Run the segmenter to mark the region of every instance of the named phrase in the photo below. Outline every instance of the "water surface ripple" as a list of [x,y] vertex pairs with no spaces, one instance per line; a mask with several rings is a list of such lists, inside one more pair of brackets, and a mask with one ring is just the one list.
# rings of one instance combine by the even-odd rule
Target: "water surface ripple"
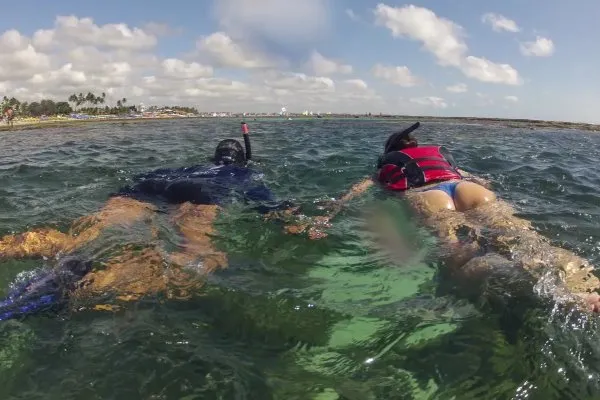
[[[187,302],[147,298],[117,313],[86,311],[52,317],[43,316],[0,324],[0,399],[313,399],[590,399],[600,397],[600,344],[597,321],[551,309],[531,309],[517,321],[481,311],[475,304],[437,291],[435,240],[413,222],[403,204],[374,191],[338,216],[327,240],[318,242],[282,235],[280,225],[265,222],[237,206],[228,210],[218,222],[218,243],[231,258],[231,267],[210,277],[200,294]],[[239,120],[194,120],[88,125],[82,127],[0,133],[0,235],[46,225],[64,230],[72,220],[97,210],[111,193],[136,174],[158,167],[173,167],[207,162],[218,140],[239,135]],[[421,142],[444,143],[464,169],[490,179],[496,191],[515,206],[520,216],[531,220],[542,235],[600,265],[600,174],[594,167],[600,155],[600,136],[585,132],[520,129],[426,122],[417,133]],[[265,180],[279,197],[301,203],[309,214],[318,212],[314,200],[338,196],[357,180],[371,173],[386,136],[400,125],[392,121],[314,119],[310,120],[249,121],[254,153]],[[411,257],[401,259],[382,252],[366,229],[361,209],[385,209],[394,217],[390,224],[410,243]],[[40,266],[40,260],[9,260],[0,265],[0,292],[21,272]],[[176,232],[165,223],[163,241],[177,243]],[[121,239],[113,237],[102,244],[105,254]]]

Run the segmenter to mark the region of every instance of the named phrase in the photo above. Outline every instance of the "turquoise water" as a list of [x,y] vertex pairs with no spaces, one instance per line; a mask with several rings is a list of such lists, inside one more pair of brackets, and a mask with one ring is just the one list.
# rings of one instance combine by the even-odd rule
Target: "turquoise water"
[[[279,224],[268,222],[234,204],[217,222],[218,246],[230,256],[231,267],[211,276],[203,289],[189,302],[146,298],[118,312],[75,311],[0,323],[0,399],[469,399],[584,399],[600,397],[600,344],[596,321],[535,307],[516,320],[485,311],[469,301],[440,291],[434,238],[416,224],[404,204],[374,190],[354,202],[335,219],[328,238],[314,243],[303,237],[283,235]],[[87,125],[83,127],[0,133],[0,235],[45,226],[66,229],[74,219],[98,210],[110,194],[135,174],[159,167],[174,167],[207,162],[217,140],[239,135],[239,120],[197,120]],[[516,129],[426,122],[417,133],[422,142],[446,143],[464,169],[491,180],[495,190],[516,207],[520,215],[532,221],[541,234],[599,265],[600,174],[594,165],[600,154],[600,136],[584,132]],[[319,214],[317,201],[339,196],[356,181],[372,172],[386,136],[399,127],[398,122],[361,120],[249,121],[256,158],[265,180],[280,199],[293,199],[310,215]],[[408,253],[396,258],[379,248],[365,223],[364,209],[384,211]],[[19,272],[41,265],[42,260],[12,260],[0,263],[0,291],[7,287]],[[106,258],[120,240],[147,240],[134,229],[123,237],[103,238],[89,246],[90,252]],[[160,240],[174,243],[176,233],[165,223]]]

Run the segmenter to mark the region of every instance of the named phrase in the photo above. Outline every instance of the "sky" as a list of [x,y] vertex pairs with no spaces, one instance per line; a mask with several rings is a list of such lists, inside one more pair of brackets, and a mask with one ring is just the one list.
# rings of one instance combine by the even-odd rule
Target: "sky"
[[65,0],[57,1],[21,0],[2,10],[0,22],[0,94],[28,101],[50,98],[64,101],[71,93],[105,92],[110,102],[125,97],[128,104],[165,105],[191,105],[202,111],[278,112],[284,105],[290,111],[384,113],[418,115],[523,118],[600,123],[600,55],[596,43],[600,36],[600,1],[508,0],[493,2],[477,0],[427,0],[410,2],[358,0],[274,0],[128,1],[105,0],[101,2]]

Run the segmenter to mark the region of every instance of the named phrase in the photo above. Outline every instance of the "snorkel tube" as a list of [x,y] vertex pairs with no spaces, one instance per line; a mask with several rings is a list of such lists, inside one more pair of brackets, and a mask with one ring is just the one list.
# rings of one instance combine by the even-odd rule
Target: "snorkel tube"
[[411,133],[416,130],[420,126],[420,122],[416,122],[416,123],[405,129],[401,131],[393,133],[386,142],[384,149],[384,154],[387,153],[397,145],[398,141],[407,137]]
[[382,163],[384,156],[397,146],[399,141],[406,138],[411,133],[421,126],[419,121],[409,127],[401,131],[396,132],[390,135],[385,144],[383,154],[379,156],[377,167],[379,170],[382,166]]
[[242,134],[244,141],[245,151],[245,155],[246,161],[250,161],[251,159],[251,146],[249,136],[249,130],[248,126],[245,122],[241,122],[241,128]]

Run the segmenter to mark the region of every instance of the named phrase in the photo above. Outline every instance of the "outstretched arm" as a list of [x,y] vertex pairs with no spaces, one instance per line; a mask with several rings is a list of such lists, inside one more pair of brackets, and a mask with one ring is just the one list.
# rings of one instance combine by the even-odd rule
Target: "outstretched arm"
[[286,227],[287,233],[294,234],[304,233],[308,228],[308,235],[310,239],[318,239],[328,236],[323,230],[331,226],[330,221],[332,219],[353,199],[365,193],[375,182],[370,178],[366,178],[358,183],[353,185],[347,193],[337,200],[333,201],[327,208],[326,214],[322,216],[318,216],[310,218],[306,218],[298,223]]

